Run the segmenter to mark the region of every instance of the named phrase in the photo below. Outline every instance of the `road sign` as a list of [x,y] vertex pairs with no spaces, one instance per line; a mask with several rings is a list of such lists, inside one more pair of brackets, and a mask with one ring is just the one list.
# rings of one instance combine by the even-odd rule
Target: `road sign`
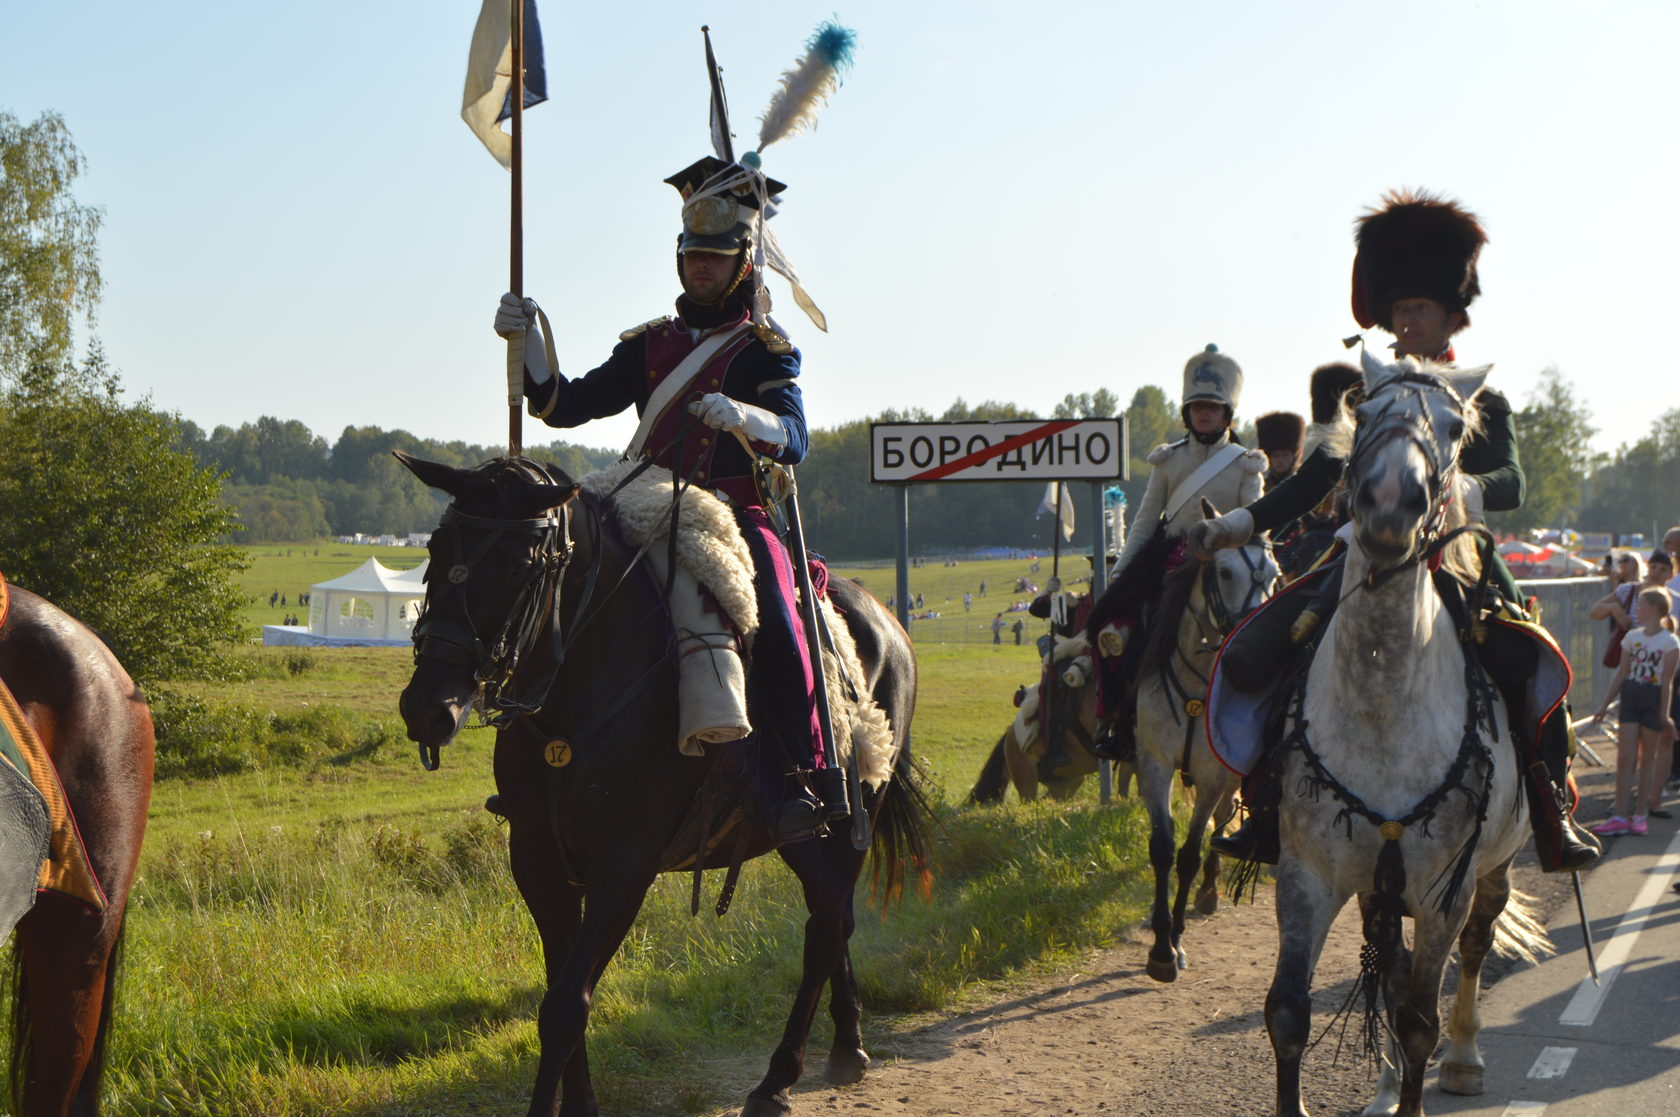
[[1123,480],[1129,456],[1125,424],[1122,418],[1103,419],[1023,420],[981,422],[871,423],[871,480],[875,482],[918,483],[953,481],[1073,480]]

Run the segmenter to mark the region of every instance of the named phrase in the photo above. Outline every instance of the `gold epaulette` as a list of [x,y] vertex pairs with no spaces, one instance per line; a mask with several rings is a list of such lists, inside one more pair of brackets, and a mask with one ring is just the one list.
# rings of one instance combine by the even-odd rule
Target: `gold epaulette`
[[756,336],[773,355],[784,355],[790,353],[793,348],[792,342],[783,337],[766,323],[754,323],[752,328]]
[[622,332],[619,336],[621,341],[629,341],[641,335],[651,328],[664,325],[672,319],[667,314],[648,321]]

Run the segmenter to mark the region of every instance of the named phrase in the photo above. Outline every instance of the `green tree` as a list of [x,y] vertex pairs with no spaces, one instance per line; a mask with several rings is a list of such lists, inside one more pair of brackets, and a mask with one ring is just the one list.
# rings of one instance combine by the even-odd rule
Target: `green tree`
[[1608,531],[1620,534],[1643,531],[1655,543],[1669,527],[1680,523],[1680,408],[1661,414],[1653,423],[1649,433],[1631,446],[1621,446],[1613,457],[1596,469],[1583,485],[1579,526],[1585,530]]
[[1106,388],[1101,388],[1093,393],[1070,393],[1054,406],[1051,417],[1055,419],[1082,418],[1107,418],[1115,416],[1119,411],[1118,398]]
[[1574,522],[1582,491],[1582,478],[1591,471],[1596,461],[1589,442],[1596,429],[1590,424],[1590,413],[1575,397],[1573,389],[1556,368],[1547,368],[1528,405],[1513,415],[1519,455],[1526,481],[1526,496],[1520,509],[1488,514],[1488,526],[1496,532],[1522,533],[1534,528],[1571,526]]
[[1147,455],[1159,445],[1183,436],[1182,420],[1165,389],[1154,385],[1147,385],[1136,390],[1125,412],[1130,447],[1129,480],[1119,484],[1130,508],[1136,508],[1142,500],[1151,468],[1147,462]]
[[101,283],[97,254],[97,238],[103,211],[79,204],[69,192],[85,163],[61,117],[48,111],[27,126],[10,113],[0,112],[0,378],[18,378],[34,360],[60,360],[70,353],[73,317],[79,311],[91,316],[99,299]]
[[122,399],[119,380],[96,343],[80,368],[65,360],[38,359],[0,393],[0,550],[9,579],[48,598],[98,631],[141,683],[214,674],[217,643],[237,638],[241,598],[231,579],[243,562],[234,548],[219,542],[235,527],[231,511],[218,502],[220,480],[177,447],[177,419]]

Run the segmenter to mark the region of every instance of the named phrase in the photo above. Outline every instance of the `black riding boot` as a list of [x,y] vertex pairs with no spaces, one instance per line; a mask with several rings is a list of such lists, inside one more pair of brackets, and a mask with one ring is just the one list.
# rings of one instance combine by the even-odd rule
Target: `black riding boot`
[[1243,781],[1242,798],[1247,814],[1241,825],[1230,834],[1215,836],[1209,846],[1214,853],[1260,864],[1277,864],[1280,856],[1279,807],[1282,797],[1281,776],[1274,758],[1274,749],[1268,747],[1257,766]]
[[766,816],[766,828],[773,845],[777,847],[824,835],[827,831],[825,806],[805,784],[798,774],[782,777],[782,787],[772,791],[767,789]]
[[[1601,857],[1602,847],[1596,837],[1575,823],[1566,790],[1567,757],[1569,753],[1570,711],[1566,701],[1545,722],[1540,733],[1541,743],[1534,755],[1522,757],[1525,788],[1540,866],[1544,872],[1575,871],[1589,867]],[[1560,769],[1566,773],[1561,780],[1553,776]]]
[[1118,763],[1135,762],[1137,755],[1137,744],[1135,734],[1137,693],[1135,688],[1128,686],[1121,695],[1119,709],[1109,723],[1105,735],[1094,744],[1093,751],[1098,757]]

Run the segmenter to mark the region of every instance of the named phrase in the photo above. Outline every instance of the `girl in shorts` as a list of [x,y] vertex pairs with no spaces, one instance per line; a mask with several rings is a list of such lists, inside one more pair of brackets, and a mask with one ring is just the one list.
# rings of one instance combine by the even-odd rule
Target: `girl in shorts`
[[[1612,817],[1591,829],[1599,836],[1646,835],[1649,823],[1642,809],[1660,789],[1665,773],[1655,770],[1659,742],[1674,727],[1670,715],[1677,661],[1680,662],[1680,638],[1676,637],[1669,593],[1664,587],[1643,588],[1636,599],[1635,626],[1622,639],[1622,659],[1604,703],[1594,716],[1594,722],[1602,720],[1619,691],[1620,706],[1616,790]],[[1634,789],[1634,769],[1642,751],[1640,788]]]

